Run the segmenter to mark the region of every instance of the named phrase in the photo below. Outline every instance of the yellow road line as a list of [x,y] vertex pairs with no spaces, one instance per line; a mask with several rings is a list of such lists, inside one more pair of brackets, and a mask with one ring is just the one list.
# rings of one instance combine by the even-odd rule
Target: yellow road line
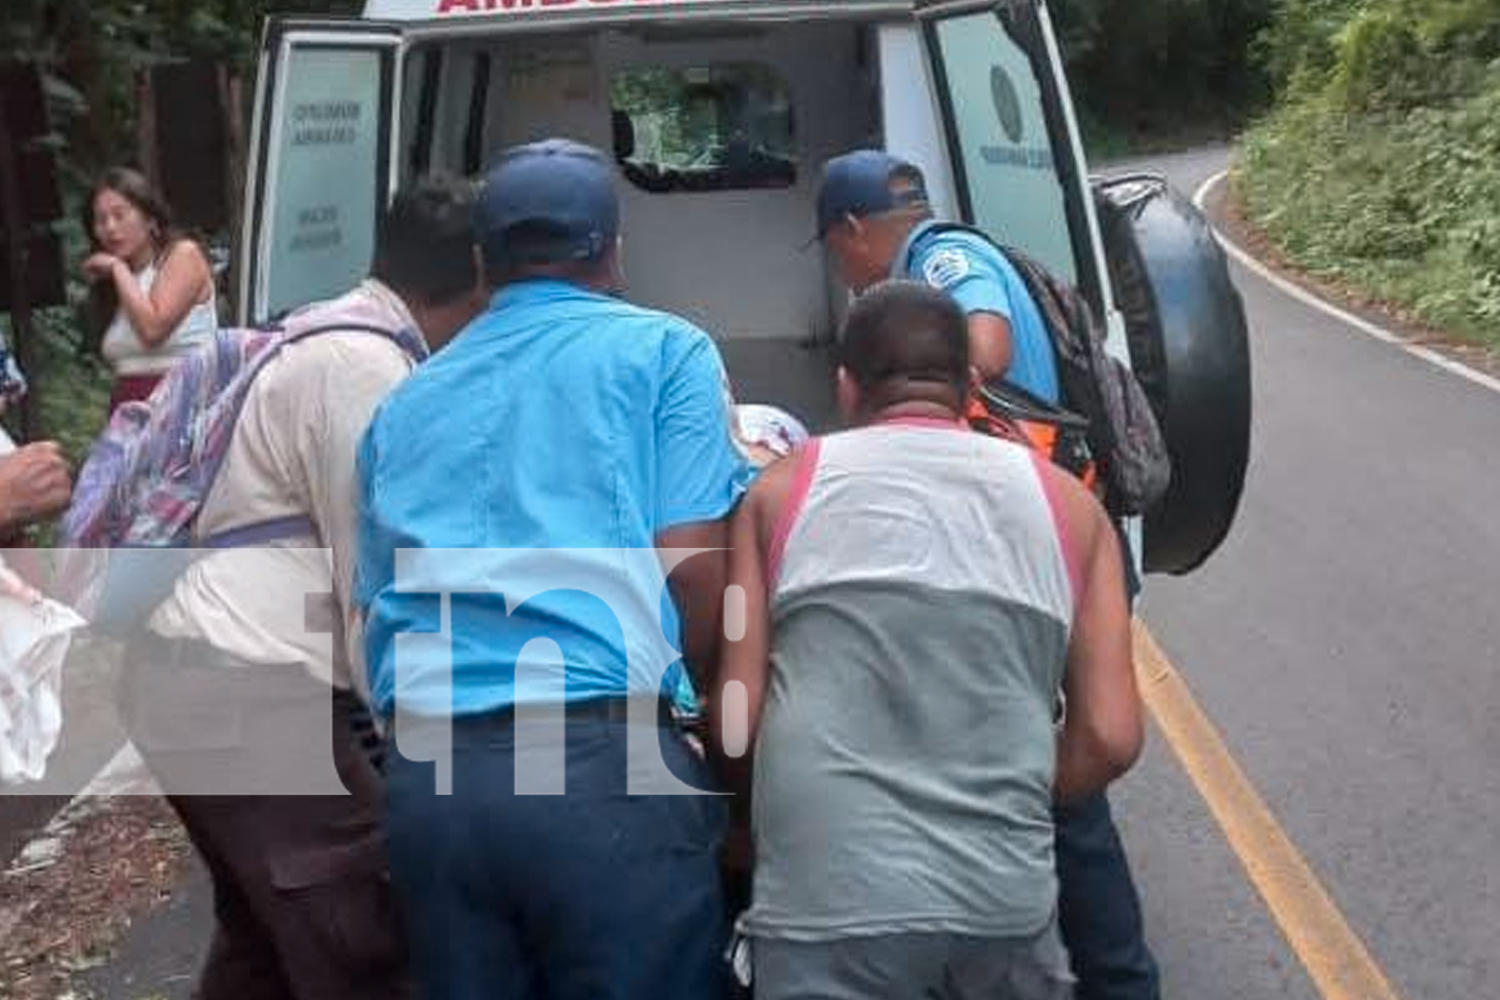
[[1194,699],[1187,686],[1143,624],[1135,622],[1134,646],[1138,678],[1144,703],[1210,810],[1280,929],[1325,1000],[1400,1000],[1397,993],[1230,753],[1217,730]]

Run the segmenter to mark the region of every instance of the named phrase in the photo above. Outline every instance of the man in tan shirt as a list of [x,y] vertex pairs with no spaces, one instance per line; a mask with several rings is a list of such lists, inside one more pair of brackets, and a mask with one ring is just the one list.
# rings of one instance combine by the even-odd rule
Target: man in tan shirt
[[321,331],[287,346],[255,377],[226,455],[194,530],[202,538],[249,525],[301,524],[303,536],[209,553],[191,564],[129,651],[124,698],[131,734],[191,836],[214,880],[216,928],[197,996],[205,1000],[328,1000],[409,997],[405,951],[388,883],[378,810],[379,778],[355,741],[354,722],[364,714],[359,628],[349,600],[356,528],[354,454],[375,407],[424,356],[453,338],[484,302],[474,262],[470,193],[457,183],[428,181],[397,195],[382,225],[371,278],[339,298],[305,308],[286,319],[288,332]]

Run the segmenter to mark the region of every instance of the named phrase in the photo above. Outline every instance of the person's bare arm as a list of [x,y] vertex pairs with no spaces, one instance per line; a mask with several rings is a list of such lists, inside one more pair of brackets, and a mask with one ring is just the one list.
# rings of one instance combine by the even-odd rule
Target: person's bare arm
[[178,242],[167,254],[149,294],[144,293],[127,265],[121,260],[111,271],[119,297],[120,305],[141,342],[147,347],[155,347],[166,341],[192,308],[211,294],[212,278],[208,262],[195,243],[185,240]]
[[674,330],[665,344],[664,380],[657,400],[655,542],[658,548],[706,550],[671,568],[667,584],[682,621],[682,657],[699,697],[712,691],[719,651],[727,562],[728,524],[742,496],[747,471],[733,441],[734,419],[723,362],[711,339],[700,330],[684,328]]
[[[765,553],[761,525],[766,504],[766,492],[757,487],[747,496],[732,522],[730,533],[729,585],[743,593],[743,622],[726,622],[726,637],[718,672],[718,682],[711,700],[710,724],[716,748],[721,750],[738,737],[747,750],[757,734],[769,669],[770,631]],[[725,719],[725,689],[732,684],[742,685],[746,714],[740,719]],[[744,727],[741,733],[726,732],[740,726]]]
[[1011,356],[1010,323],[1005,317],[988,312],[969,313],[969,366],[979,373],[980,382],[987,382],[1003,377],[1010,369]]
[[1055,790],[1057,799],[1067,802],[1101,790],[1128,770],[1139,755],[1145,737],[1132,657],[1130,622],[1119,542],[1102,509],[1083,487],[1050,467],[1045,473],[1058,475],[1057,489],[1071,538],[1079,545],[1084,590],[1076,609],[1065,677],[1066,714],[1058,745]]
[[[710,724],[712,757],[727,788],[737,794],[731,808],[737,834],[748,841],[748,807],[753,767],[753,746],[759,730],[770,674],[769,654],[771,645],[770,594],[774,586],[769,559],[772,540],[782,511],[790,496],[798,459],[789,457],[765,469],[740,506],[731,528],[730,583],[745,590],[745,620],[743,637],[725,642],[719,669],[719,682],[705,708]],[[725,755],[726,729],[724,689],[735,681],[745,688],[745,753],[736,759]]]
[[689,549],[704,550],[677,565],[668,578],[668,587],[681,621],[683,660],[697,692],[711,691],[719,654],[724,593],[728,569],[727,545],[729,534],[727,519],[678,526],[659,533],[656,539],[657,549]]
[[30,444],[0,458],[0,531],[8,531],[61,512],[69,503],[71,492],[71,483],[66,461],[58,444],[49,441]]

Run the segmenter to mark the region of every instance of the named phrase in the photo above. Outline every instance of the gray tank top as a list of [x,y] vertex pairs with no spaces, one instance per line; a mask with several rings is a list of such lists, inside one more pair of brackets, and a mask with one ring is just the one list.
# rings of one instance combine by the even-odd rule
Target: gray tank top
[[1031,451],[951,425],[912,422],[851,431],[817,441],[803,456],[793,500],[772,545],[772,671],[757,749],[752,802],[757,856],[753,905],[742,926],[752,936],[811,941],[876,934],[936,931],[1002,937],[1035,934],[1051,920],[1056,907],[1051,796],[1055,765],[1054,709],[1065,666],[1077,576]]

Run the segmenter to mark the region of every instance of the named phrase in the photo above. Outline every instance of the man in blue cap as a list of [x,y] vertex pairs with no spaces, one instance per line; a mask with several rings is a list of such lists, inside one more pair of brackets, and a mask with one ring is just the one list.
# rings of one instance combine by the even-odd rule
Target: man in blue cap
[[[857,150],[832,159],[825,165],[817,201],[818,233],[846,285],[857,294],[891,277],[919,280],[950,293],[967,313],[971,366],[984,383],[1002,379],[1049,403],[1060,404],[1060,390],[1050,335],[1019,274],[996,244],[977,232],[944,227],[934,219],[922,172],[915,165],[882,150]],[[1159,972],[1145,939],[1138,897],[1106,796],[1102,792],[1055,809],[1060,926],[1078,981],[1077,1000],[1159,1000]]]
[[858,150],[832,159],[825,165],[817,202],[818,236],[830,253],[845,284],[856,294],[888,278],[910,278],[946,291],[957,300],[968,316],[971,364],[984,382],[1004,380],[1053,405],[1060,402],[1059,384],[1050,338],[1040,313],[1018,273],[997,246],[977,233],[942,227],[933,217],[922,173],[913,164],[879,150]]
[[[598,150],[551,139],[506,151],[488,178],[475,214],[480,254],[493,297],[484,313],[386,401],[367,434],[361,453],[362,539],[358,594],[367,610],[367,646],[373,704],[395,723],[388,820],[393,877],[403,898],[418,973],[429,999],[546,997],[556,1000],[704,1000],[723,991],[726,934],[717,860],[725,820],[722,800],[709,795],[638,794],[639,740],[682,783],[710,787],[704,765],[673,726],[667,700],[677,682],[676,648],[702,691],[716,660],[725,582],[726,521],[749,480],[749,465],[734,442],[723,364],[710,337],[681,318],[624,303],[614,167]],[[434,793],[435,767],[408,758],[418,733],[451,730],[451,794]],[[678,564],[662,550],[712,550]]]

